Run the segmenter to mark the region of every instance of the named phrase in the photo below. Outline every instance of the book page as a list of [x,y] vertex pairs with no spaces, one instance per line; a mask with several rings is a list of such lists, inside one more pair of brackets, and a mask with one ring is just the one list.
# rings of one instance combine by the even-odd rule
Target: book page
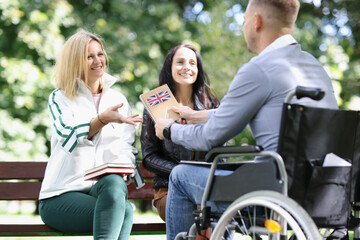
[[347,167],[352,166],[352,164],[336,155],[332,153],[328,153],[325,157],[323,164],[323,167]]
[[140,95],[139,97],[142,102],[152,118],[155,123],[158,118],[168,118],[174,120],[180,119],[180,115],[171,110],[172,106],[180,107],[180,105],[169,88],[167,84],[166,84],[147,92]]
[[118,174],[123,176],[124,175],[130,175],[134,173],[135,173],[135,167],[133,164],[123,163],[106,163],[99,166],[86,170],[84,176],[85,180],[97,180],[101,178],[103,176],[107,174]]
[[85,180],[97,180],[101,178],[103,176],[109,174],[118,174],[122,176],[125,175],[130,175],[134,173],[136,169],[132,168],[128,168],[110,167],[104,167],[106,168],[99,169],[95,171],[91,171],[89,170],[84,176]]
[[104,169],[110,168],[115,169],[133,169],[135,168],[133,164],[131,163],[123,163],[119,162],[121,163],[106,163],[95,167],[87,170],[86,169],[85,174],[87,174],[98,171]]

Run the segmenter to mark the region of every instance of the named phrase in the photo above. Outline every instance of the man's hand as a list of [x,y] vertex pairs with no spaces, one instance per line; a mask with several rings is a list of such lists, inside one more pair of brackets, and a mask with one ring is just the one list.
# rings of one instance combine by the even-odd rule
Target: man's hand
[[173,121],[172,119],[157,119],[155,125],[156,136],[161,140],[165,139],[164,138],[163,134],[163,130],[169,123]]
[[183,106],[179,108],[174,106],[170,109],[172,110],[180,115],[181,117],[180,123],[183,124],[202,124],[207,122],[208,118],[208,110],[206,110],[196,111],[187,106]]

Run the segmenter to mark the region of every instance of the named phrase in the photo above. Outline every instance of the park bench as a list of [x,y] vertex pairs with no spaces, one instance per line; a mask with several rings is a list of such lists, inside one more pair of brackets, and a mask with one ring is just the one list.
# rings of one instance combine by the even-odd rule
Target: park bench
[[[0,200],[7,200],[5,201],[17,200],[21,201],[28,200],[37,200],[39,193],[47,162],[0,162]],[[49,227],[44,224],[12,223],[2,223],[0,226],[0,236],[58,236],[81,235],[85,234],[71,234],[63,233]],[[153,199],[153,174],[145,169],[144,169],[140,161],[140,169],[143,175],[146,184],[142,188],[137,190],[133,181],[128,187],[128,195],[129,199],[140,200],[149,200]],[[134,223],[131,235],[144,235],[165,234],[165,223]]]

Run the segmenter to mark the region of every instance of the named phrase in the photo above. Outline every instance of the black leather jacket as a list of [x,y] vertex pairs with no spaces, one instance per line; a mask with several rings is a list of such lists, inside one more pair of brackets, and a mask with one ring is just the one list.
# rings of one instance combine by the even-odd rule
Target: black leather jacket
[[[157,138],[155,133],[154,124],[152,120],[148,121],[149,115],[146,110],[144,110],[143,119],[142,129],[140,138],[141,142],[142,155],[143,159],[142,161],[145,168],[155,174],[153,185],[154,189],[163,188],[168,188],[169,176],[172,170],[175,166],[179,164],[180,160],[203,160],[206,152],[192,151],[187,149],[180,145],[175,144],[170,140],[161,140]],[[199,104],[196,104],[195,109],[200,110],[205,108],[197,101],[195,101]]]

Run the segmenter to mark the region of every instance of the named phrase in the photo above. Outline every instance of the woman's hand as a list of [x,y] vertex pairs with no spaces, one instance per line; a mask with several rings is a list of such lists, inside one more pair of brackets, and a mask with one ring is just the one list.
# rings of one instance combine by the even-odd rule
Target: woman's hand
[[139,114],[137,114],[130,116],[126,117],[119,113],[118,109],[122,107],[123,103],[113,106],[108,108],[103,112],[100,114],[90,122],[90,127],[88,137],[88,139],[90,139],[103,127],[109,123],[113,122],[120,123],[125,123],[136,126],[137,123],[143,122],[143,119],[139,117],[138,118]]
[[160,140],[164,140],[163,129],[164,131],[164,128],[170,123],[174,121],[171,119],[157,119],[157,120],[154,126],[155,127],[155,131],[156,135]]
[[137,123],[143,122],[143,119],[137,114],[130,116],[126,117],[119,113],[118,109],[122,107],[123,105],[123,103],[113,106],[108,108],[103,112],[99,115],[99,117],[103,123],[107,124],[108,123],[112,122],[121,123],[125,123],[130,124],[136,126]]
[[129,179],[128,174],[120,174],[125,182],[127,182]]

